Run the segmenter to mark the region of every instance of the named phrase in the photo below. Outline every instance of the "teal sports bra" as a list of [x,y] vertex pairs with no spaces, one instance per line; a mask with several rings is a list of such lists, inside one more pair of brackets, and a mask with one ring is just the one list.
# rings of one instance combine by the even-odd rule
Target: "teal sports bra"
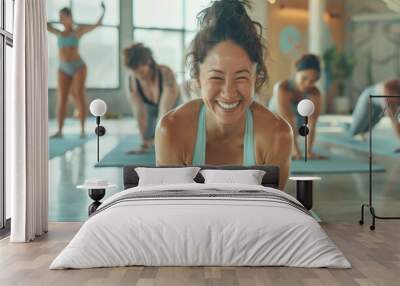
[[70,47],[77,47],[79,43],[79,38],[75,35],[72,33],[68,34],[70,35],[64,36],[61,35],[57,37],[57,43],[59,48]]
[[[192,165],[206,165],[205,155],[206,157],[206,109],[203,104],[199,113],[197,134],[195,147],[192,161]],[[256,164],[254,146],[253,118],[250,108],[246,112],[246,119],[244,135],[243,154],[243,166],[251,166]]]

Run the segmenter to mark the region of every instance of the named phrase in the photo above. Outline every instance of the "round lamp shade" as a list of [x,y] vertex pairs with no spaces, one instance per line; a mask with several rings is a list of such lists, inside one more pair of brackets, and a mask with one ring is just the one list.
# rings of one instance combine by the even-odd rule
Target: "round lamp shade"
[[103,100],[99,99],[96,99],[92,101],[90,105],[90,111],[92,115],[97,116],[102,116],[106,113],[107,109],[107,105],[106,104]]
[[304,99],[300,101],[297,107],[298,113],[302,116],[304,117],[312,115],[314,112],[314,105],[312,101],[308,99]]

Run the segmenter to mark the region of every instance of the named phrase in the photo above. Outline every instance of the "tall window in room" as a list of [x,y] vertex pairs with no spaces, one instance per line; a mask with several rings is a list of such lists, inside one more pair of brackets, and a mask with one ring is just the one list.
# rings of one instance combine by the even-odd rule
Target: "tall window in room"
[[[59,10],[67,6],[71,9],[74,22],[79,25],[91,24],[95,24],[101,14],[101,3],[104,2],[106,8],[106,12],[101,27],[96,28],[95,30],[83,36],[79,44],[79,51],[88,68],[88,75],[86,83],[86,88],[99,89],[115,89],[120,87],[119,74],[120,66],[119,62],[120,44],[119,36],[120,18],[120,2],[116,0],[47,0],[47,9],[48,21],[52,23],[54,27],[62,29],[62,25],[59,22]],[[57,40],[56,36],[49,34],[48,38],[49,54],[49,88],[57,88],[58,60],[58,53]]]
[[0,72],[0,228],[3,229],[6,225],[6,220],[11,217],[10,210],[10,194],[6,192],[5,187],[5,102],[11,95],[11,86],[12,62],[13,31],[14,0],[0,0],[0,61],[1,65]]
[[158,63],[167,65],[176,73],[177,79],[180,82],[186,78],[185,73],[185,61],[184,56],[190,43],[194,36],[197,30],[196,17],[197,13],[209,5],[210,0],[198,0],[194,1],[180,0],[133,0],[133,38],[135,42],[142,42],[153,50],[155,58]]

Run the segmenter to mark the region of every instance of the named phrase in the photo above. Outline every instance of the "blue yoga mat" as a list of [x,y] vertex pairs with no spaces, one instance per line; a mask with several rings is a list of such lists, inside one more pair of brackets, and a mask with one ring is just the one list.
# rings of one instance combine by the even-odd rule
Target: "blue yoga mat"
[[148,153],[140,154],[126,154],[126,152],[135,148],[139,149],[142,143],[138,135],[134,136],[129,136],[121,139],[119,143],[97,163],[96,162],[95,167],[120,167],[139,164],[142,165],[155,166],[155,152],[153,147]]
[[50,138],[49,141],[49,159],[62,155],[68,151],[84,144],[88,141],[95,138],[95,136],[93,135],[88,135],[84,138],[79,138],[81,137],[77,134],[72,134],[74,135],[64,135],[63,138]]
[[[295,175],[302,174],[317,174],[352,173],[363,173],[369,171],[369,163],[361,161],[340,156],[325,151],[317,150],[315,152],[327,157],[327,159],[319,160],[309,160],[306,162],[303,160],[293,160],[291,167],[291,174]],[[373,172],[383,172],[386,170],[381,166],[373,164],[372,169]]]
[[[400,153],[395,153],[394,150],[400,148],[400,140],[396,136],[393,131],[389,130],[373,130],[372,135],[372,149],[373,153],[378,155],[387,156],[400,159]],[[349,136],[347,136],[343,133],[328,133],[319,133],[317,139],[318,141],[336,144],[358,150],[360,151],[369,152],[369,139],[368,134],[365,141],[356,140]]]
[[[296,174],[341,173],[364,172],[368,172],[368,163],[332,154],[323,150],[316,149],[316,152],[329,158],[325,160],[311,160],[306,163],[303,161],[292,161],[291,174]],[[123,138],[118,145],[102,158],[100,162],[95,165],[97,167],[121,167],[131,165],[138,165],[136,164],[154,166],[155,164],[155,154],[153,150],[145,154],[135,155],[126,154],[126,151],[130,150],[133,148],[139,148],[141,142],[138,136],[128,136],[130,137]],[[383,167],[377,165],[373,165],[373,171],[386,171]]]

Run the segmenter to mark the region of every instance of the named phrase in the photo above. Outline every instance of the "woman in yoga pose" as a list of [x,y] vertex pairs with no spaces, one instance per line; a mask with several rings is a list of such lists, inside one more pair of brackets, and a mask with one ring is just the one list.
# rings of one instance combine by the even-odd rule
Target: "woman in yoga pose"
[[131,154],[138,154],[147,152],[154,143],[154,137],[156,125],[158,121],[164,114],[179,104],[179,89],[173,71],[168,67],[164,65],[158,65],[153,57],[152,51],[141,43],[136,43],[124,50],[125,64],[129,71],[128,86],[129,91],[127,94],[129,98],[134,116],[137,120],[139,129],[142,139],[142,145],[140,149],[128,151]]
[[79,41],[82,36],[100,26],[105,12],[105,7],[102,2],[102,14],[96,24],[92,25],[84,25],[74,28],[74,25],[71,10],[68,8],[61,9],[59,13],[60,17],[60,23],[64,26],[63,30],[56,29],[48,22],[47,27],[48,31],[56,35],[59,49],[59,55],[58,86],[57,115],[58,131],[50,137],[62,137],[64,121],[67,115],[67,102],[69,94],[73,95],[74,102],[78,111],[78,116],[80,121],[81,131],[81,137],[85,137],[85,130],[84,126],[87,112],[86,107],[85,84],[87,73],[87,66],[80,56],[78,48]]
[[212,6],[199,13],[200,30],[194,38],[188,58],[192,77],[197,83],[202,99],[195,99],[168,113],[161,120],[156,129],[156,164],[161,165],[202,165],[206,164],[219,165],[231,164],[240,165],[272,164],[280,167],[280,189],[285,186],[289,172],[291,148],[293,141],[292,130],[285,120],[275,115],[263,106],[254,101],[255,93],[267,79],[267,71],[265,65],[265,49],[261,35],[261,24],[252,21],[246,11],[247,1],[222,0],[213,2]]
[[304,99],[310,99],[314,104],[315,109],[313,114],[309,117],[309,131],[310,129],[309,139],[308,158],[313,159],[319,159],[324,158],[320,155],[313,153],[313,147],[315,139],[317,121],[320,113],[321,103],[321,97],[319,89],[315,85],[320,76],[320,62],[317,56],[310,54],[305,54],[295,63],[296,72],[293,78],[292,78],[276,83],[273,90],[273,95],[269,104],[269,109],[286,119],[293,129],[295,137],[292,153],[292,158],[297,160],[301,159],[302,155],[297,139],[298,131],[305,119],[298,113],[297,108],[298,103]]
[[[352,115],[352,120],[351,124],[346,126],[347,132],[350,136],[361,135],[363,138],[369,130],[369,96],[373,95],[400,96],[400,79],[394,79],[382,82],[366,88],[361,94],[358,99]],[[371,117],[372,129],[386,113],[389,117],[396,135],[400,140],[400,97],[383,97],[381,98],[373,98],[371,102]],[[395,151],[400,153],[400,148]]]

